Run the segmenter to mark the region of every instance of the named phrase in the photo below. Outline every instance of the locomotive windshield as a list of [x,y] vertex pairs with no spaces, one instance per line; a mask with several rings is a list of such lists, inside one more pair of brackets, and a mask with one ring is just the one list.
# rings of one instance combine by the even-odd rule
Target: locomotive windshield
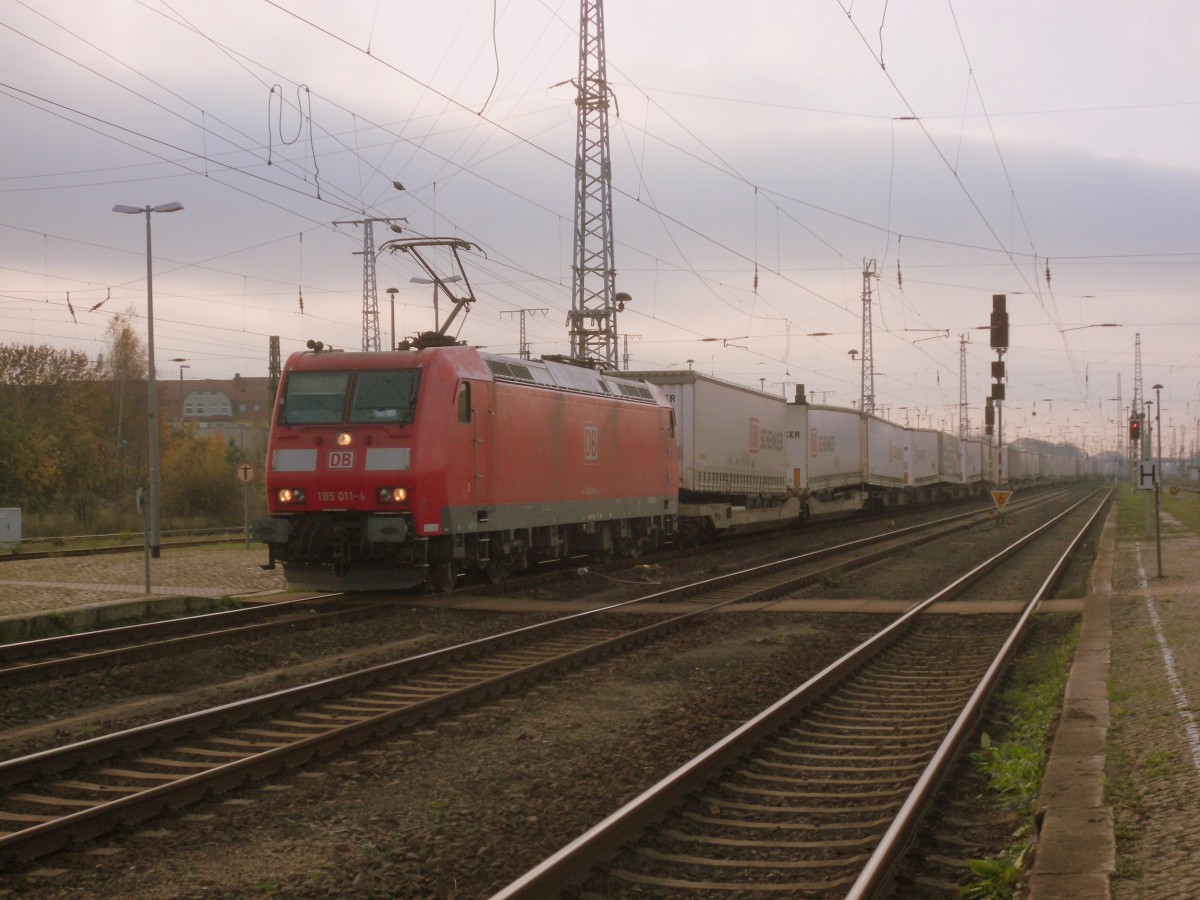
[[348,384],[350,380],[350,372],[294,372],[289,375],[280,416],[280,423],[289,425],[338,423],[342,421]]
[[[291,373],[288,378],[279,419],[281,425],[332,424],[350,423],[361,424],[406,424],[413,421],[419,376],[419,370],[393,370],[374,372],[357,372],[351,389],[351,371],[326,372],[305,371]],[[348,394],[352,396],[348,411],[346,402]]]
[[413,420],[420,370],[407,369],[376,372],[358,372],[349,419],[350,423],[370,423],[407,424]]

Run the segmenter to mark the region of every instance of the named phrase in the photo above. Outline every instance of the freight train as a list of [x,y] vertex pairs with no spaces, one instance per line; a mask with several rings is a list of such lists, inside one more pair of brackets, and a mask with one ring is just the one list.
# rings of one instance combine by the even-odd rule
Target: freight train
[[819,516],[892,508],[982,494],[1001,479],[1015,486],[1082,475],[1080,459],[1025,452],[925,429],[909,428],[855,410],[806,403],[802,387],[792,401],[687,370],[609,373],[564,358],[523,359],[485,353],[471,347],[435,343],[382,352],[346,352],[315,349],[290,356],[278,390],[265,466],[269,518],[257,521],[253,530],[292,586],[324,590],[404,589],[425,583],[448,592],[462,574],[480,573],[497,582],[510,570],[576,555],[634,557],[668,539],[700,541],[723,533],[786,526]]

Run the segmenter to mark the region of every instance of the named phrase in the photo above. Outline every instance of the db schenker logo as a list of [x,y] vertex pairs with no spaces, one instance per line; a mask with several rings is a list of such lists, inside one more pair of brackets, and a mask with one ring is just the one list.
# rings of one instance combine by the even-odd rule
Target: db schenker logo
[[761,428],[759,420],[753,416],[749,420],[749,453],[756,454],[761,450],[782,450],[784,445],[784,436],[782,432]]

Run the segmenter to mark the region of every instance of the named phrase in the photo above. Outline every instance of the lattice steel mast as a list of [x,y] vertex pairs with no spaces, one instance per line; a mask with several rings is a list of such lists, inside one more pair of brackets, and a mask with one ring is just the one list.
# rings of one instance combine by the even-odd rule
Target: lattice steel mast
[[1140,332],[1135,337],[1135,364],[1132,407],[1131,408],[1131,418],[1136,418],[1141,426],[1139,430],[1139,446],[1134,447],[1131,440],[1130,455],[1135,459],[1147,459],[1149,455],[1149,442],[1145,437],[1145,411],[1143,403],[1143,382]]
[[967,346],[968,342],[966,333],[960,333],[959,374],[959,412],[958,435],[961,441],[969,436],[968,396],[967,389]]
[[860,409],[866,413],[874,413],[875,407],[874,374],[872,338],[872,292],[871,279],[877,277],[876,260],[864,260],[862,300],[863,304],[862,327]]
[[519,315],[519,357],[527,360],[531,359],[531,353],[526,334],[526,314],[535,314],[548,315],[549,310],[545,308],[524,308],[516,310],[501,310],[501,319],[506,315]]
[[617,344],[616,315],[620,307],[615,288],[608,116],[610,93],[606,78],[602,0],[581,0],[579,69],[577,83],[577,147],[575,180],[574,239],[572,274],[572,308],[568,315],[572,357],[595,361],[610,369],[617,369]]
[[1118,466],[1125,455],[1125,434],[1127,426],[1126,422],[1122,421],[1122,406],[1123,402],[1121,373],[1117,373],[1117,392],[1116,397],[1117,411],[1117,452]]
[[363,307],[362,351],[380,351],[381,345],[376,270],[376,257],[373,235],[373,223],[380,222],[391,224],[394,231],[400,231],[396,223],[406,221],[402,218],[392,218],[377,217],[354,220],[336,220],[333,225],[352,224],[363,226]]

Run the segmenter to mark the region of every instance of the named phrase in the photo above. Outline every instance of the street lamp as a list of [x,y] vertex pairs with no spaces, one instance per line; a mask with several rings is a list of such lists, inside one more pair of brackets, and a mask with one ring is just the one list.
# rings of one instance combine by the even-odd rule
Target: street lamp
[[[183,421],[186,407],[185,404],[185,392],[183,380],[183,370],[190,367],[190,365],[180,362],[179,367],[179,384],[178,407],[178,413],[179,421]],[[179,362],[176,359],[171,361]]]
[[1096,324],[1090,324],[1058,329],[1060,334],[1070,331],[1094,328],[1106,328],[1123,327],[1117,323],[1098,323]]
[[388,287],[385,292],[389,295],[391,314],[391,341],[390,350],[395,350],[397,343],[395,340],[396,335],[395,318],[395,296],[398,291],[396,287]]
[[112,211],[125,214],[144,214],[146,221],[147,299],[147,335],[149,475],[148,497],[149,505],[149,530],[150,556],[157,559],[160,555],[159,508],[159,457],[157,401],[155,366],[153,299],[152,282],[151,223],[151,213],[164,213],[180,211],[185,208],[178,201],[154,206],[137,207],[124,205],[115,205]]
[[1155,486],[1155,513],[1157,568],[1158,577],[1163,577],[1161,534],[1161,519],[1160,504],[1162,479],[1163,475],[1162,468],[1161,396],[1162,384],[1156,384],[1151,387],[1156,391],[1155,410],[1155,426],[1157,446],[1157,458]]

